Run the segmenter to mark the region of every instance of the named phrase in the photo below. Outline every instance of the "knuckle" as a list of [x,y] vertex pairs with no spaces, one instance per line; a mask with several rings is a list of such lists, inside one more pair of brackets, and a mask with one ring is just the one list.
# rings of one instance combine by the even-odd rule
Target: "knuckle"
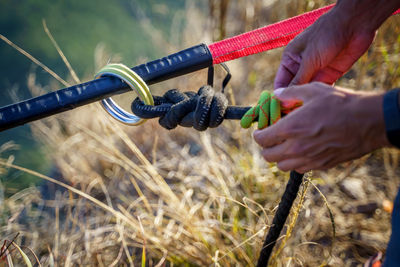
[[292,136],[296,128],[295,127],[294,123],[286,123],[282,125],[281,125],[279,133],[279,137],[283,138],[287,138]]
[[324,129],[324,127],[322,125],[318,124],[313,124],[315,125],[311,128],[310,132],[311,136],[315,137],[323,135]]
[[308,157],[311,158],[314,156],[314,151],[315,153],[316,149],[314,142],[313,144],[310,144],[310,142],[306,143],[305,141],[303,144],[303,149],[302,153],[303,155]]
[[304,149],[302,144],[298,142],[297,142],[295,143],[294,143],[290,146],[287,149],[285,155],[288,157],[298,157],[303,155]]

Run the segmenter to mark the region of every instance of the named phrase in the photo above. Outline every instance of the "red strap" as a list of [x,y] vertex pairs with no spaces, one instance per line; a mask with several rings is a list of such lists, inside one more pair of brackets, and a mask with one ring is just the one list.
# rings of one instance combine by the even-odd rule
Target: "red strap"
[[[269,50],[287,45],[293,38],[313,23],[322,15],[331,9],[335,5],[332,4],[279,22],[245,33],[214,43],[208,46],[211,52],[213,59],[213,64],[217,64],[239,58]],[[400,13],[400,9],[399,9],[392,15]]]

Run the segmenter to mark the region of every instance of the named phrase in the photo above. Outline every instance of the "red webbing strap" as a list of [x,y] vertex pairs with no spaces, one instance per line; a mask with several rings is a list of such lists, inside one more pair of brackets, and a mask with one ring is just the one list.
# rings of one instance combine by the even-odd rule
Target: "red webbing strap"
[[[335,5],[333,4],[281,21],[277,23],[273,24],[245,33],[214,43],[208,46],[213,58],[213,64],[217,64],[239,58],[269,50],[287,45],[294,37],[316,21],[319,17],[331,9]],[[392,15],[400,13],[400,9],[399,9]]]

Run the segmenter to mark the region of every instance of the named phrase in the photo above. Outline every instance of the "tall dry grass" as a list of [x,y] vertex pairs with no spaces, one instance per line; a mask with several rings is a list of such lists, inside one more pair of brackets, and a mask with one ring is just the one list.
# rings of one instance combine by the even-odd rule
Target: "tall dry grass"
[[[93,104],[31,124],[35,136],[45,144],[54,161],[62,181],[67,190],[59,188],[45,199],[36,188],[26,189],[4,200],[0,208],[0,235],[3,240],[10,240],[18,233],[15,243],[22,247],[33,264],[36,260],[27,247],[35,253],[43,266],[97,265],[102,266],[254,266],[257,257],[288,177],[287,173],[280,172],[274,164],[268,164],[263,161],[249,131],[240,129],[238,122],[224,122],[221,127],[199,133],[192,129],[181,128],[171,131],[164,130],[153,120],[139,127],[126,127],[111,120],[97,104]],[[394,199],[398,184],[398,151],[385,149],[325,172],[310,174],[304,183],[287,224],[286,233],[281,237],[273,256],[272,266],[358,266],[379,250],[384,250],[390,234],[390,213],[385,211],[387,200]],[[324,1],[254,1],[238,2],[228,1],[210,1],[209,17],[192,4],[187,7],[188,24],[181,38],[186,41],[178,49],[206,40],[210,41],[264,25],[328,3]],[[398,53],[400,41],[399,18],[391,18],[382,28],[370,50],[337,84],[360,90],[386,90],[399,84]],[[232,103],[247,105],[254,102],[261,91],[271,87],[282,49],[228,63],[234,76],[227,93]],[[152,87],[153,92],[164,91],[168,88],[177,87],[183,90],[196,90],[206,81],[206,73],[202,71]],[[23,264],[22,255],[10,248],[0,260],[0,264]],[[100,48],[95,56],[100,68],[110,57]],[[359,184],[357,193],[346,190],[344,182],[351,180]],[[0,172],[6,172],[13,158],[1,160]],[[32,75],[28,80],[31,88],[39,94],[40,90]],[[30,172],[48,181],[52,178]],[[217,69],[218,78],[223,74]]]

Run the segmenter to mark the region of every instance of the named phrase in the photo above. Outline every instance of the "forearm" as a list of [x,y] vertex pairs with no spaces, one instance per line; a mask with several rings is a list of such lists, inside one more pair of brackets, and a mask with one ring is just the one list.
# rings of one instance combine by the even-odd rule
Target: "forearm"
[[361,30],[372,31],[376,31],[389,16],[398,9],[400,8],[400,0],[338,0],[336,5],[332,11],[333,12],[339,14],[347,19],[347,23],[349,23],[349,26],[354,25],[357,29]]

